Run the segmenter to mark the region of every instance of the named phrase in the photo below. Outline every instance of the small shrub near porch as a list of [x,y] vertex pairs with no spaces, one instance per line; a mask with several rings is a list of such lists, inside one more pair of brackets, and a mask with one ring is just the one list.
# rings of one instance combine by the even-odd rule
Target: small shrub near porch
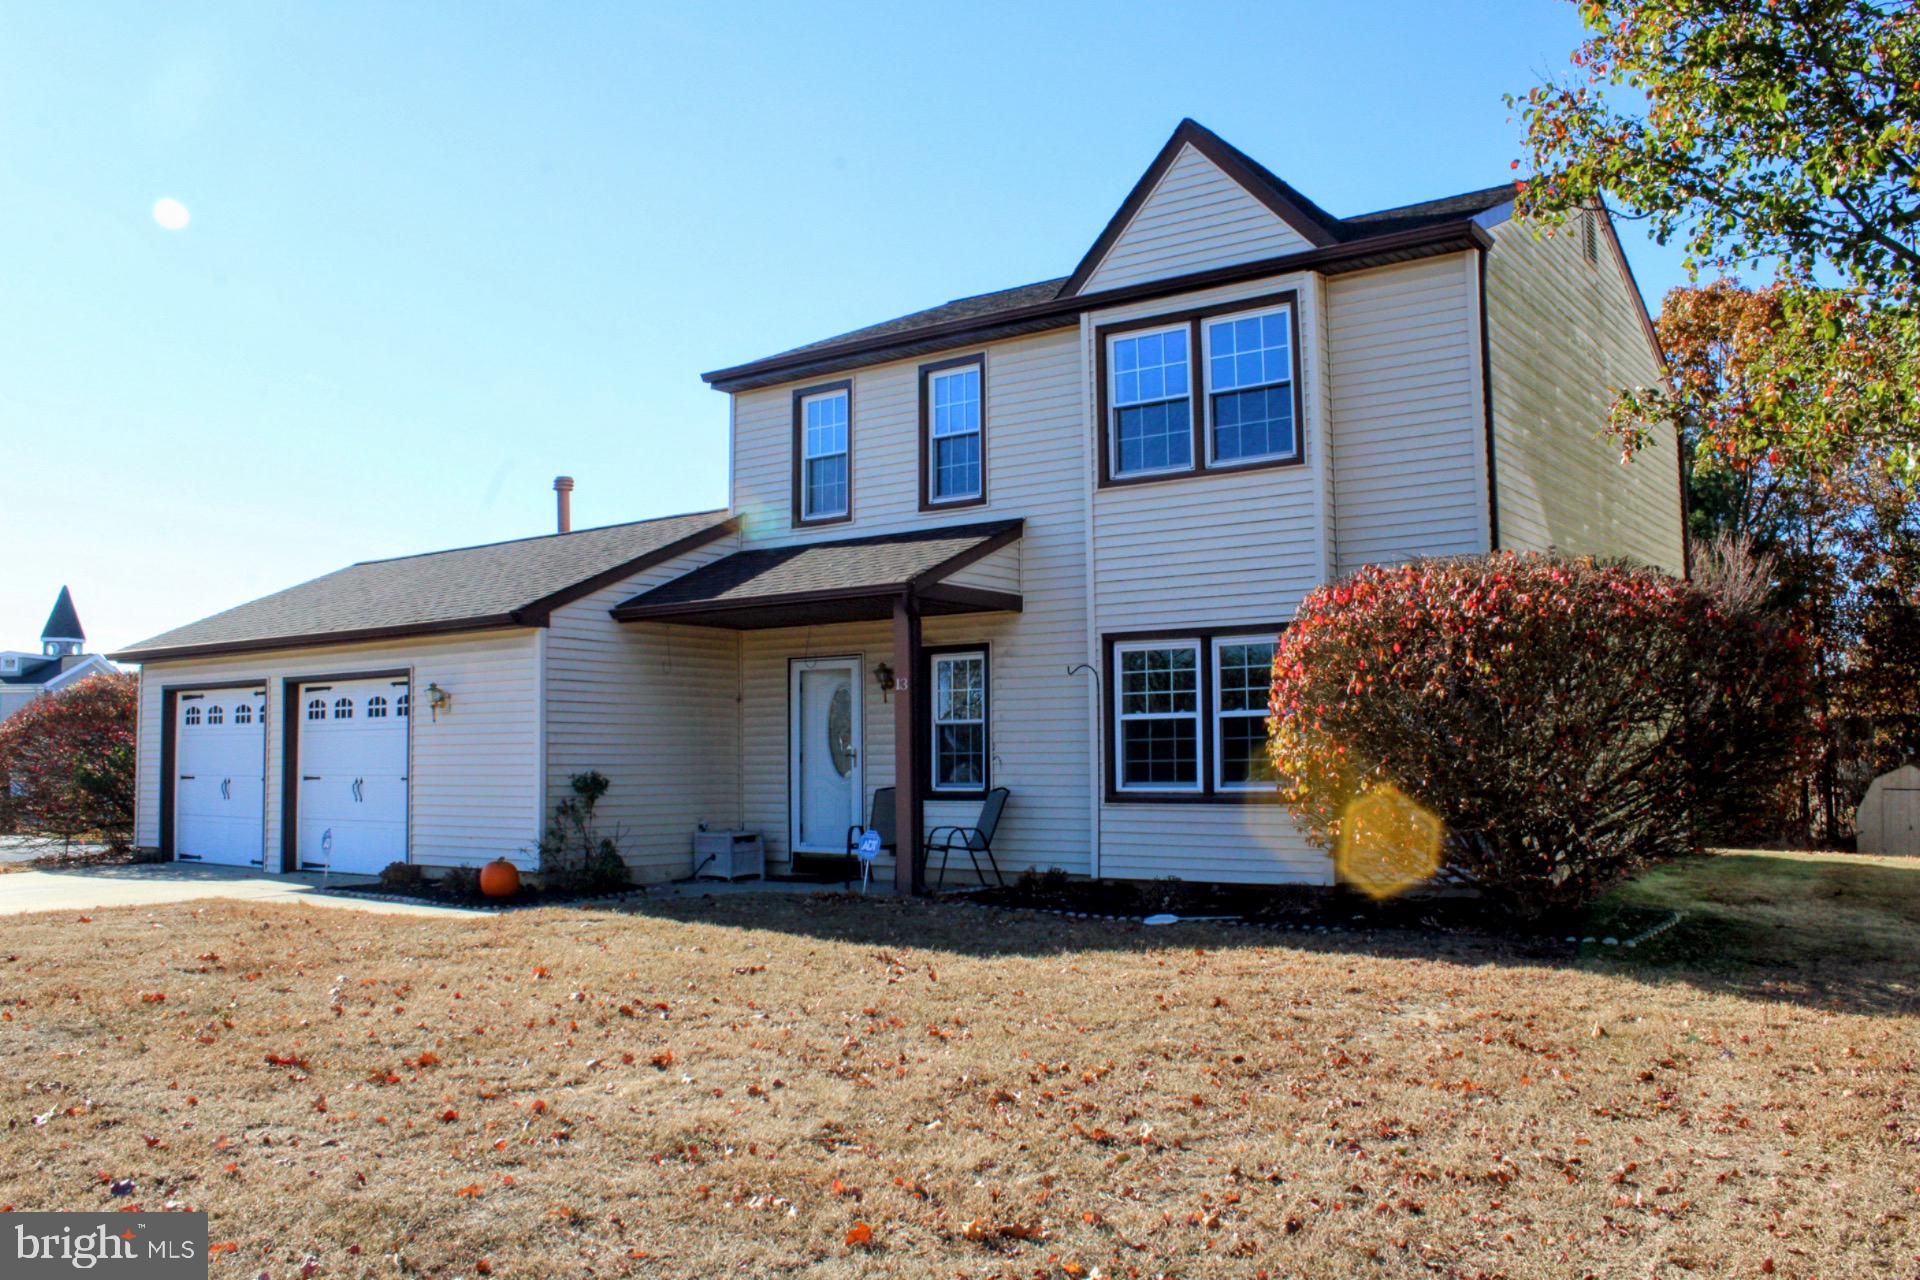
[[1441,876],[1473,885],[1516,916],[1537,917],[1580,907],[1625,876],[1729,834],[1792,774],[1809,728],[1807,647],[1800,638],[1765,615],[1656,571],[1600,562],[1501,552],[1493,556],[1369,569],[1308,596],[1276,654],[1270,749],[1295,811],[1319,841],[1337,848],[1357,800],[1395,788],[1441,822]]

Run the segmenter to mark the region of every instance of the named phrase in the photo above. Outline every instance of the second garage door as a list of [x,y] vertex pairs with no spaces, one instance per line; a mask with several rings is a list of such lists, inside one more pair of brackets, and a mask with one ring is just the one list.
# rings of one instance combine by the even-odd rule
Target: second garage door
[[307,685],[301,687],[298,758],[297,853],[300,868],[371,874],[408,857],[409,682],[405,679],[382,678]]

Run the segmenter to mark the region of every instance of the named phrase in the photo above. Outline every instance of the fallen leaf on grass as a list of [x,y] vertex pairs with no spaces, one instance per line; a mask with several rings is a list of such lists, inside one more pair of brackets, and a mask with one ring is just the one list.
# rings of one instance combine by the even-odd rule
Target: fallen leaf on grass
[[871,1226],[863,1222],[856,1222],[846,1235],[846,1244],[850,1247],[870,1247],[872,1243],[874,1234]]

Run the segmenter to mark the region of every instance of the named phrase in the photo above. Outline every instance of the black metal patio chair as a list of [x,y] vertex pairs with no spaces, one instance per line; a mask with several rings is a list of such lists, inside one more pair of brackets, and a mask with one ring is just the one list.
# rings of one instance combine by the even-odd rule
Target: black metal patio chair
[[1010,795],[1009,788],[999,787],[988,792],[974,826],[938,826],[929,832],[925,844],[925,856],[930,862],[932,853],[941,852],[942,858],[936,887],[942,887],[950,853],[958,849],[968,854],[977,878],[984,884],[984,876],[979,865],[979,855],[984,854],[997,882],[1004,886],[1004,878],[992,853],[991,842]]

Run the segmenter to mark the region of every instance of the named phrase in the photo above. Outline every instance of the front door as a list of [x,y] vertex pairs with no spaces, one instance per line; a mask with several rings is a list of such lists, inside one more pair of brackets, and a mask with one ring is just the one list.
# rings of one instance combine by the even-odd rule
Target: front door
[[798,853],[845,854],[848,829],[864,820],[859,811],[862,788],[862,719],[860,699],[860,661],[856,658],[793,660],[790,674],[791,740],[790,744],[791,812],[791,848]]

